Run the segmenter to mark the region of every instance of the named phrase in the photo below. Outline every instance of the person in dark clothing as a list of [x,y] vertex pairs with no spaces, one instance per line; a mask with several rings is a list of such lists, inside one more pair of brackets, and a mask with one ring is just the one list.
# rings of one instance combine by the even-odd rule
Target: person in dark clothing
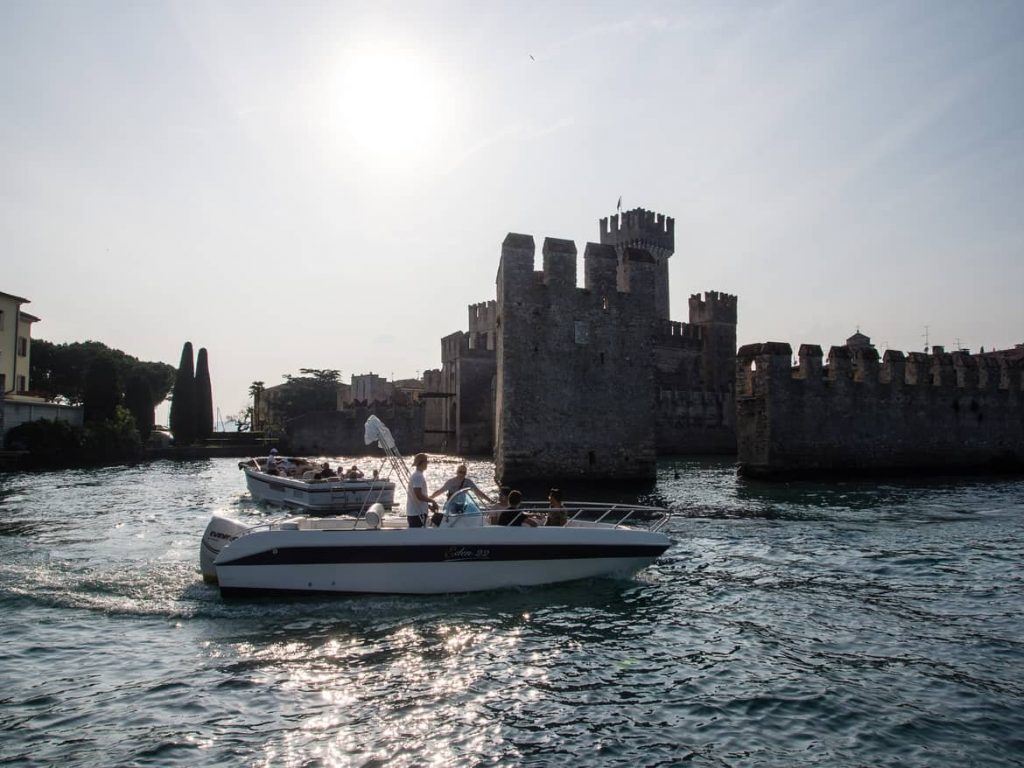
[[522,499],[522,495],[518,490],[514,490],[509,493],[508,500],[508,509],[500,512],[498,519],[498,525],[509,526],[519,526],[526,525],[532,527],[536,527],[537,523],[534,519],[518,509]]
[[562,502],[562,493],[560,489],[553,488],[549,490],[548,500],[550,508],[545,523],[546,526],[565,526],[567,523],[567,514]]

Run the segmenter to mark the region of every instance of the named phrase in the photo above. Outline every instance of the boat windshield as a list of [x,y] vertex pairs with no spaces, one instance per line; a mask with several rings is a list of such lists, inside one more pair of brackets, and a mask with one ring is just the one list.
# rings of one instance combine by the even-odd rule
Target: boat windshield
[[453,494],[449,500],[445,503],[443,510],[446,515],[466,516],[473,515],[482,515],[481,510],[475,499],[471,496],[468,489],[462,489]]

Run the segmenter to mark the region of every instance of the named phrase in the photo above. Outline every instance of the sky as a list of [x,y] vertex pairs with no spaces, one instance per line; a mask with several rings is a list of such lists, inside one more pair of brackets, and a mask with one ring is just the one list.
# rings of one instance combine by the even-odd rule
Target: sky
[[921,350],[927,325],[931,344],[1005,348],[1024,341],[1024,6],[1021,2],[737,2],[605,3],[25,2],[0,3],[0,290],[32,299],[25,309],[42,318],[32,334],[55,342],[96,339],[141,358],[177,363],[184,340],[209,349],[215,404],[225,416],[244,408],[250,381],[274,384],[303,366],[408,378],[440,365],[440,337],[467,327],[467,304],[493,298],[501,242],[508,231],[576,240],[580,253],[618,203],[664,212],[676,219],[676,252],[671,261],[672,319],[685,320],[688,294],[716,289],[739,295],[739,342],[841,343],[859,327],[883,349]]

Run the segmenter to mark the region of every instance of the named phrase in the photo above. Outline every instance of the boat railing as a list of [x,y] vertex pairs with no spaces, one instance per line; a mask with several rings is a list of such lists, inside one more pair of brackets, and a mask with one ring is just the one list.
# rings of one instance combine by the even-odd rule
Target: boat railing
[[[653,506],[619,503],[583,502],[567,501],[562,504],[568,524],[610,525],[616,527],[642,528],[656,533],[667,525],[670,516],[666,509]],[[519,508],[529,512],[542,513],[550,513],[552,509],[546,502],[523,502]]]
[[[566,525],[575,524],[580,525],[643,528],[652,532],[659,531],[668,524],[669,512],[662,507],[618,503],[582,502],[565,502],[562,508],[566,516]],[[549,514],[554,510],[548,503],[538,502],[522,502],[516,509],[520,513],[510,521],[512,525],[522,524],[523,518],[534,515]],[[451,504],[464,493],[468,499],[468,488],[455,493],[445,506],[445,516],[458,516],[463,513],[458,511],[461,505]],[[474,504],[470,504],[474,514],[491,515],[509,510],[479,508]]]

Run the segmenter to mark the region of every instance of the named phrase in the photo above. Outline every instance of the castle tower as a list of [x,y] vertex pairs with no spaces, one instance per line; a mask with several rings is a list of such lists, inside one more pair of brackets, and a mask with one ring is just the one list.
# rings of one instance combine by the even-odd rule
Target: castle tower
[[497,280],[495,406],[495,472],[501,483],[517,484],[530,481],[579,480],[597,481],[653,479],[656,469],[653,338],[657,263],[645,249],[623,247],[626,291],[616,290],[618,258],[613,247],[588,243],[583,251],[588,289],[577,287],[577,248],[573,241],[548,237],[542,242],[543,270],[534,272],[535,243],[531,236],[510,233],[503,243]]
[[720,391],[728,390],[733,385],[735,368],[737,316],[737,296],[713,291],[708,291],[703,294],[692,294],[689,299],[689,320],[692,325],[700,327],[704,342],[701,357],[702,377],[705,386],[711,390]]
[[628,264],[624,258],[626,248],[632,247],[645,250],[653,256],[656,264],[656,290],[655,311],[658,319],[670,320],[668,261],[674,252],[674,219],[639,207],[627,212],[600,219],[600,244],[614,246],[619,260],[619,291],[628,291],[627,278]]

